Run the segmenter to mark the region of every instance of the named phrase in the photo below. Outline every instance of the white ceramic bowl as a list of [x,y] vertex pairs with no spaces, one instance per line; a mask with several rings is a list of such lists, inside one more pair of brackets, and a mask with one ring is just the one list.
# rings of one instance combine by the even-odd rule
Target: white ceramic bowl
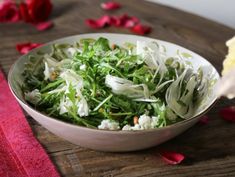
[[73,43],[80,40],[82,38],[93,38],[104,37],[109,39],[113,43],[121,45],[127,42],[136,43],[137,40],[144,41],[156,41],[166,47],[167,53],[171,56],[175,54],[178,49],[181,52],[186,52],[192,55],[194,59],[190,59],[195,69],[202,65],[205,73],[213,73],[216,80],[220,77],[216,70],[207,60],[195,53],[177,45],[167,42],[140,36],[119,34],[101,33],[96,33],[92,34],[85,34],[68,37],[53,41],[43,46],[33,50],[30,53],[19,58],[12,67],[9,72],[8,79],[10,88],[15,97],[24,110],[43,126],[53,133],[75,144],[96,150],[118,152],[139,150],[158,145],[178,135],[195,124],[206,111],[213,105],[216,100],[213,88],[208,94],[208,98],[205,98],[204,104],[198,108],[195,115],[191,118],[166,127],[149,130],[131,131],[112,131],[93,129],[70,124],[48,116],[39,112],[26,103],[22,96],[22,92],[19,86],[23,81],[21,74],[24,69],[24,65],[28,60],[28,55],[36,55],[37,51],[50,52],[51,48],[50,46],[55,43]]

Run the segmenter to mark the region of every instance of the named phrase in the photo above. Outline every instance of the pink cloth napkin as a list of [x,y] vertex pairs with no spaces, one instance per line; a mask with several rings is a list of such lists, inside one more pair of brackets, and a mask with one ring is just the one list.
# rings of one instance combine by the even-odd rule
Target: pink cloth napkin
[[0,177],[6,177],[59,177],[59,175],[49,158],[45,151],[40,144],[36,139],[33,134],[31,129],[21,109],[16,100],[10,91],[7,83],[1,70],[0,71]]

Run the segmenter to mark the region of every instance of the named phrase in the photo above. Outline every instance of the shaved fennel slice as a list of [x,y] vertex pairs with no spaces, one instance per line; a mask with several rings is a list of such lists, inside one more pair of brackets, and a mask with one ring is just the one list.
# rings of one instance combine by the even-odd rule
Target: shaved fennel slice
[[62,67],[67,64],[69,64],[73,61],[70,59],[64,59],[60,61],[57,60],[50,56],[51,55],[45,54],[44,57],[44,61],[47,62],[49,67],[53,67],[59,69],[61,67]]
[[173,79],[171,80],[169,80],[160,84],[159,86],[159,84],[157,85],[155,91],[154,89],[153,93],[150,94],[154,94],[161,90],[162,88],[168,84],[173,82],[175,80]]
[[198,70],[198,76],[197,76],[199,81],[197,87],[196,101],[196,105],[198,105],[200,106],[204,104],[205,100],[207,100],[210,96],[211,98],[211,93],[214,93],[210,90],[214,87],[211,87],[215,84],[216,80],[214,78],[214,74],[213,70],[212,70],[207,67],[200,67]]
[[167,69],[165,65],[166,56],[164,50],[160,48],[160,46],[155,42],[149,42],[149,43],[142,41],[137,41],[137,47],[136,53],[144,58],[144,62],[148,65],[148,67],[152,69],[156,69],[160,68],[160,71],[158,72],[162,72],[164,73],[168,70]]
[[66,49],[65,48],[64,52],[67,56],[69,58],[73,58],[73,56],[78,52],[82,52],[78,49],[73,47],[70,47]]
[[164,77],[167,70],[165,63],[166,59],[165,49],[160,46],[155,42],[151,42],[147,43],[142,41],[137,41],[137,56],[138,54],[141,55],[144,59],[144,61],[149,68],[155,70],[154,77],[153,75],[152,82],[159,73],[160,77],[160,78],[156,86],[156,88],[153,92],[152,94],[154,94],[161,90],[163,87],[169,83],[171,83],[173,80],[166,82],[162,83],[162,81]]
[[50,77],[52,71],[53,73],[54,69],[50,69],[47,62],[44,63],[45,67],[43,74],[44,72],[44,80],[48,80]]
[[59,86],[55,89],[48,92],[50,94],[59,93],[64,92],[68,89],[67,86],[68,85],[63,85],[63,84]]
[[[191,69],[186,69],[170,86],[167,90],[166,93],[166,101],[169,108],[171,109],[178,115],[182,118],[188,119],[187,118],[191,116],[192,116],[194,112],[193,105],[193,94],[197,84],[196,78]],[[183,83],[183,81],[187,81],[184,84]],[[186,84],[185,86],[182,85]]]
[[80,90],[83,86],[83,79],[74,72],[76,71],[71,70],[67,70],[63,72],[60,75],[61,78],[64,79],[67,85],[71,84],[74,87],[78,90]]
[[147,102],[152,103],[161,101],[159,100],[161,99],[154,97],[156,96],[150,96],[150,98],[139,98],[133,99],[133,101],[140,102]]
[[55,71],[59,73],[63,70],[64,66],[65,66],[71,63],[73,61],[70,59],[66,59],[59,61],[55,59],[47,54],[45,54],[43,59],[45,68],[44,69],[44,80],[52,80],[56,79],[50,76],[52,76],[52,73],[56,72]]
[[84,116],[88,116],[89,114],[89,107],[87,102],[85,98],[82,96],[80,100],[77,105],[78,106],[77,113],[79,116],[83,117]]
[[133,99],[133,101],[142,102],[147,102],[152,103],[157,102],[160,100],[158,99],[147,99],[143,98],[139,98],[137,99]]
[[59,62],[59,61],[50,56],[51,55],[45,54],[44,57],[44,62],[47,62],[50,67],[56,67]]
[[133,82],[126,79],[125,79],[118,77],[110,75],[106,75],[105,82],[106,86],[112,89],[112,92],[119,95],[124,95],[130,98],[144,98],[148,99],[150,95],[148,87],[144,84],[139,84],[137,85],[133,83]]

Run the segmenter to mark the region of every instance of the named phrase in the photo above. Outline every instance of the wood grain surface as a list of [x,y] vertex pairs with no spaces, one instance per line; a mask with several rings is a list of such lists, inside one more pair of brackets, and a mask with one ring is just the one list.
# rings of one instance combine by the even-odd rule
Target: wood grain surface
[[[56,136],[49,132],[28,116],[26,116],[36,136],[47,152],[62,176],[70,177],[81,176],[92,176],[96,177],[103,176],[107,177],[116,176],[120,177],[125,176],[131,177],[138,176],[181,176],[190,177],[198,176],[202,177],[209,176],[217,177],[222,176],[235,176],[235,124],[227,122],[220,118],[218,112],[222,107],[235,104],[235,102],[222,99],[215,106],[208,114],[210,120],[207,125],[202,125],[198,124],[179,136],[157,147],[137,152],[125,153],[110,153],[98,152],[80,147],[72,144]],[[13,24],[0,24],[0,64],[6,75],[13,62],[21,55],[15,49],[15,44],[21,42],[38,42],[43,43],[66,36],[84,33],[98,32],[131,33],[125,29],[111,27],[98,30],[88,28],[84,23],[84,19],[99,17],[106,13],[111,14],[120,15],[125,13],[139,17],[143,23],[153,27],[153,32],[148,36],[175,43],[194,51],[206,58],[221,72],[222,62],[227,51],[225,45],[225,41],[235,35],[235,30],[197,16],[167,7],[143,1],[131,0],[119,1],[124,6],[117,11],[105,12],[100,8],[100,1],[96,0],[56,0],[53,1],[54,7],[51,19],[55,25],[51,30],[40,32],[36,31],[34,27],[23,23]],[[158,153],[159,149],[171,150],[186,154],[186,159],[182,164],[173,166],[164,163]]]

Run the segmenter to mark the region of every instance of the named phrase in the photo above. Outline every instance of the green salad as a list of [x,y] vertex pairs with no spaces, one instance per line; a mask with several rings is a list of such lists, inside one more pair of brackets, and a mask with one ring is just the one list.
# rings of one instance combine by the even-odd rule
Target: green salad
[[112,130],[140,130],[157,128],[167,126],[191,117],[200,104],[207,93],[209,86],[209,82],[200,68],[195,72],[190,61],[191,55],[187,53],[181,53],[178,51],[175,56],[167,56],[166,48],[155,42],[147,42],[139,41],[135,44],[130,43],[126,43],[121,46],[109,43],[108,39],[100,37],[99,39],[82,39],[74,44],[53,44],[51,53],[45,53],[39,52],[29,58],[29,62],[25,64],[25,70],[23,71],[24,83],[22,87],[25,100],[37,110],[55,118],[78,125],[94,128]]

